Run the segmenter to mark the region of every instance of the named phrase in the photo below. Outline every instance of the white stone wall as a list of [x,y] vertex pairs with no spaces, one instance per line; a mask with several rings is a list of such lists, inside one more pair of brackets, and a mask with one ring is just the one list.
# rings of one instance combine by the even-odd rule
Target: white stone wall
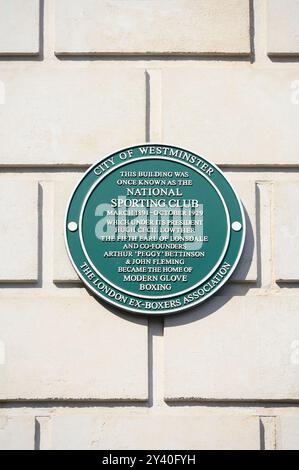
[[[299,0],[0,0],[0,365],[0,449],[212,449],[299,449],[299,218]],[[94,299],[81,284],[68,260],[63,243],[63,218],[70,190],[90,164],[114,149],[148,140],[183,146],[218,164],[235,185],[246,209],[248,230],[244,254],[233,279],[213,299],[187,313],[151,319],[113,312]]]

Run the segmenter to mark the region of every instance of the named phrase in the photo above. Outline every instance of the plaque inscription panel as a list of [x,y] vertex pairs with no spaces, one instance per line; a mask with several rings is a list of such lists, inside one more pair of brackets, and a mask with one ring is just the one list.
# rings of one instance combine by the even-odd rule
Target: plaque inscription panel
[[103,299],[123,309],[144,314],[165,314],[183,310],[201,302],[216,292],[231,275],[239,259],[243,246],[245,234],[245,224],[242,206],[232,187],[218,168],[201,157],[189,151],[177,147],[155,144],[146,144],[124,149],[112,154],[90,168],[79,183],[70,199],[65,222],[65,234],[68,253],[75,268],[81,278],[93,292]]

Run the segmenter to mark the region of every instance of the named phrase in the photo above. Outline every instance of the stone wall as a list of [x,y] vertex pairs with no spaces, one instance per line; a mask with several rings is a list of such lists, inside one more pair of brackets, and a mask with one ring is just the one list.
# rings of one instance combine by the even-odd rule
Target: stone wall
[[[37,449],[164,449],[280,449],[299,448],[299,243],[298,213],[299,200],[299,0],[0,0],[0,252],[0,448]],[[149,318],[117,313],[95,300],[81,284],[67,258],[63,238],[63,218],[71,189],[91,163],[119,148],[147,141],[158,142],[187,147],[219,165],[238,190],[246,211],[248,230],[243,257],[231,281],[211,300],[186,313],[163,318]]]

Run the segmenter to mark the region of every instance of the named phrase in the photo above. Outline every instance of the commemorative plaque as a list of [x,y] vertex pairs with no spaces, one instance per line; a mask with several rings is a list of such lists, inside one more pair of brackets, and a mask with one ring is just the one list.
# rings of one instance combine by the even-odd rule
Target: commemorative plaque
[[87,171],[73,192],[67,210],[65,222],[65,237],[67,249],[74,268],[85,284],[100,298],[122,309],[143,314],[168,314],[184,310],[202,302],[217,292],[232,274],[240,258],[245,238],[245,222],[242,206],[234,190],[219,168],[193,152],[180,148],[162,144],[144,144],[120,150],[99,161]]

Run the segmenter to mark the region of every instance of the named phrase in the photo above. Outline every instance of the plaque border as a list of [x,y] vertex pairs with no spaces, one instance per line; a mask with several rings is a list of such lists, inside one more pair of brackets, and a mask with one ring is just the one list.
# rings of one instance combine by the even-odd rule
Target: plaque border
[[[238,195],[230,181],[226,177],[221,169],[215,164],[200,155],[197,151],[193,151],[191,148],[187,149],[175,144],[156,142],[143,142],[120,148],[119,147],[111,151],[93,164],[81,175],[79,180],[71,194],[68,200],[64,220],[64,240],[67,253],[72,264],[79,277],[85,286],[94,293],[96,297],[100,299],[105,303],[109,304],[117,308],[119,312],[151,316],[171,315],[191,309],[213,296],[228,280],[236,269],[243,251],[246,235],[246,221],[243,206]],[[132,149],[145,146],[172,147],[192,154],[207,163],[221,175],[231,189],[238,203],[241,215],[242,223],[242,234],[240,243],[237,254],[230,269],[219,283],[208,293],[203,297],[193,301],[188,304],[173,308],[168,308],[161,310],[155,310],[137,309],[132,306],[127,306],[111,299],[105,296],[85,279],[77,266],[71,254],[67,238],[67,221],[69,209],[73,198],[79,186],[84,179],[94,168],[113,155],[128,151]],[[175,293],[173,297],[178,297]],[[159,301],[163,301],[162,296]],[[137,297],[136,295],[131,297]]]

